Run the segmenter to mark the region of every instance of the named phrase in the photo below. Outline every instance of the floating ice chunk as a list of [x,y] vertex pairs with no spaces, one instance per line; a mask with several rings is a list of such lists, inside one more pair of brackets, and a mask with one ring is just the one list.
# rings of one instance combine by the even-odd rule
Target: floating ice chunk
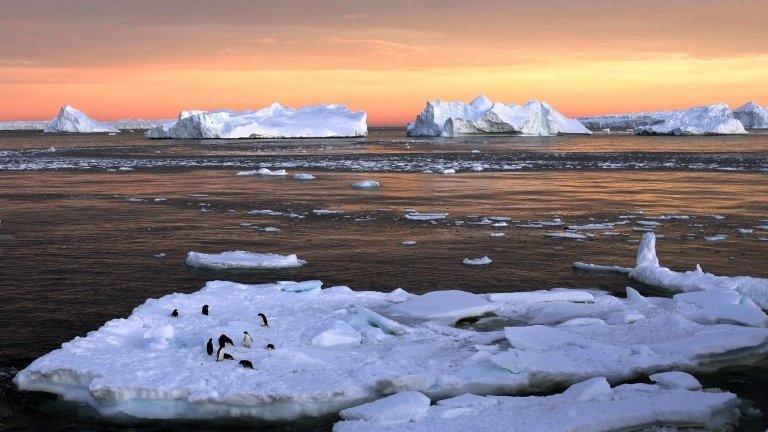
[[421,420],[426,415],[431,403],[430,399],[421,393],[414,391],[404,391],[378,400],[354,407],[342,410],[339,414],[344,421],[357,420],[387,425]]
[[754,229],[748,228],[739,228],[738,231],[741,234],[752,234],[754,231]]
[[712,242],[717,242],[726,240],[729,236],[722,234],[717,234],[719,235],[707,236],[704,237],[705,241]]
[[648,266],[655,267],[659,267],[659,261],[657,257],[655,244],[656,238],[653,233],[647,233],[642,236],[636,257],[636,268]]
[[58,114],[49,125],[45,127],[44,132],[49,133],[118,133],[119,130],[109,125],[92,119],[82,112],[68,105],[63,105]]
[[303,181],[309,181],[314,180],[317,178],[313,175],[308,173],[296,173],[298,174],[294,174],[293,178],[294,180]]
[[588,238],[586,235],[578,233],[565,231],[563,232],[548,232],[544,234],[547,237],[561,239],[568,239],[585,240]]
[[491,232],[490,235],[492,237],[504,237],[506,234],[502,232]]
[[635,222],[639,225],[647,227],[656,227],[661,225],[660,223],[656,221],[639,220]]
[[457,319],[480,316],[495,311],[496,307],[495,305],[485,300],[479,295],[457,290],[449,290],[445,291],[438,291],[426,293],[394,306],[395,309],[411,317],[428,320],[443,319]]
[[[721,290],[711,290],[707,291],[696,291],[677,294],[673,297],[681,310],[695,320],[706,323],[729,323],[760,327],[768,326],[768,316],[753,302],[747,298],[743,298],[737,291]],[[696,306],[692,309],[686,307],[690,305]]]
[[644,126],[635,127],[635,133],[639,135],[713,135],[736,134],[746,134],[747,132],[741,122],[734,117],[734,113],[727,105],[721,104],[695,107],[670,113],[660,123]]
[[381,184],[377,181],[373,180],[361,180],[363,181],[358,181],[352,184],[353,188],[362,189],[372,189],[379,188]]
[[345,211],[341,210],[321,209],[316,209],[311,211],[316,215],[322,216],[323,215],[340,215],[346,213]]
[[172,139],[229,139],[252,138],[319,138],[342,137],[361,137],[367,135],[367,117],[365,112],[354,112],[341,105],[320,105],[303,107],[298,109],[284,107],[277,103],[256,111],[233,112],[229,111],[216,111],[212,112],[196,111],[181,111],[178,121],[166,123],[148,130],[145,135],[149,138]]
[[439,172],[442,174],[455,174],[456,172],[457,171],[453,168],[446,168],[448,169],[443,169]]
[[469,394],[439,401],[436,405],[428,406],[424,414],[417,420],[395,424],[360,420],[339,422],[334,425],[333,432],[455,432],[504,430],[510,432],[552,431],[573,432],[579,431],[610,432],[621,430],[639,430],[652,426],[659,429],[675,429],[680,426],[710,430],[729,430],[737,421],[737,414],[733,411],[739,400],[734,393],[715,391],[698,391],[645,384],[628,384],[606,389],[604,385],[593,384],[604,394],[611,390],[609,397],[599,397],[594,400],[582,401],[567,392],[549,396],[529,396],[525,397],[491,396],[482,397]]
[[[548,136],[560,134],[592,134],[580,122],[562,115],[545,102],[530,101],[524,105],[493,103],[483,96],[479,96],[469,104],[462,102],[445,102],[438,100],[428,102],[425,108],[416,118],[414,122],[408,125],[406,131],[409,136],[437,136],[448,137],[478,134],[515,134],[537,136]],[[475,103],[480,100],[484,103]]]
[[613,391],[605,377],[594,377],[571,386],[563,392],[563,396],[576,399],[576,400],[581,402],[604,401],[610,400],[613,394]]
[[574,262],[573,267],[580,270],[590,271],[597,272],[601,272],[618,273],[627,274],[631,272],[632,268],[617,266],[610,266],[579,262]]
[[406,219],[418,221],[427,221],[445,219],[448,215],[448,213],[428,213],[412,212],[408,212],[404,215]]
[[312,338],[311,343],[316,346],[323,347],[339,347],[359,345],[362,339],[362,335],[349,324],[343,321],[338,320],[333,322]]
[[193,252],[189,252],[186,260],[186,264],[193,267],[205,268],[218,270],[235,269],[276,269],[298,267],[305,265],[306,261],[298,259],[295,254],[287,255],[282,255],[270,253],[256,253],[244,251],[229,251],[225,252],[212,254]]
[[702,389],[701,383],[694,377],[688,373],[677,371],[671,371],[669,372],[657,373],[649,376],[650,380],[662,386],[667,388],[691,390],[698,390]]
[[575,225],[568,225],[567,228],[571,230],[610,230],[614,228],[614,223],[593,223],[595,224]]
[[417,244],[417,242],[412,240],[406,240],[401,242],[401,245],[406,246],[413,246]]
[[278,170],[271,170],[267,168],[261,168],[257,170],[245,171],[239,171],[235,174],[238,176],[252,176],[256,175],[269,176],[286,176],[287,174],[286,170],[282,169]]
[[462,262],[464,265],[475,266],[482,266],[487,265],[492,263],[492,260],[487,256],[483,256],[485,257],[477,258],[464,258]]

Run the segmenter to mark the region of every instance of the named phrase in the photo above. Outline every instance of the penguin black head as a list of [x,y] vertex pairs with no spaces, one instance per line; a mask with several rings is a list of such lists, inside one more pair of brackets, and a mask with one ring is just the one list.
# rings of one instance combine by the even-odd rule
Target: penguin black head
[[253,369],[253,365],[251,361],[247,360],[243,360],[239,361],[240,366],[241,365],[245,368],[249,369]]
[[206,349],[207,353],[209,356],[212,355],[213,351],[213,347],[212,338],[209,338],[206,345]]
[[209,307],[207,304],[202,307],[202,314],[207,316],[208,314],[209,316]]
[[233,360],[233,358],[230,354],[226,353],[223,354],[223,359],[226,360]]
[[272,343],[268,343],[270,344],[267,344],[266,349],[269,350],[274,350],[275,348],[275,347]]
[[178,309],[174,309],[171,314],[172,317],[178,317],[179,315]]
[[233,341],[226,335],[225,334],[221,334],[218,340],[219,344],[220,347],[224,347],[227,344],[234,345]]
[[262,326],[268,326],[268,323],[267,318],[263,313],[259,313],[257,314],[262,320]]

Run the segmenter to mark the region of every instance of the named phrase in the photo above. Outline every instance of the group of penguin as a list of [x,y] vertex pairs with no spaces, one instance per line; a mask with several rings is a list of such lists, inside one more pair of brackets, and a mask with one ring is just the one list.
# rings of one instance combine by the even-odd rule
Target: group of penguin
[[[234,346],[234,341],[225,334],[221,334],[218,339],[219,347],[216,354],[216,362],[235,359],[229,354],[225,352],[226,345]],[[250,334],[246,330],[244,333],[242,344],[245,348],[250,348],[253,344],[253,340]],[[209,338],[206,344],[206,351],[209,356],[213,354],[213,345],[212,338]],[[248,360],[240,360],[239,364],[245,368],[250,369],[254,369],[252,362]],[[262,313],[257,314],[261,319],[263,327],[268,327],[268,321],[266,316]],[[208,316],[209,314],[209,305],[205,304],[202,308],[202,314]],[[171,314],[172,317],[179,317],[178,309],[174,309]],[[275,346],[270,342],[265,348],[269,350],[274,350]]]

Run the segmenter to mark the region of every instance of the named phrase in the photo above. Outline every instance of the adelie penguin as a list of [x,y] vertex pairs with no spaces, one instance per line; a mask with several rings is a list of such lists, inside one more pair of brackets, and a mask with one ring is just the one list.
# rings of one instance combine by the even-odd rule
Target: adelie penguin
[[268,324],[267,317],[262,313],[258,313],[257,315],[261,318],[262,322],[262,326],[268,326]]
[[209,304],[208,306],[207,304],[202,307],[202,314],[208,316],[209,314]]
[[253,342],[252,338],[248,332],[244,330],[243,334],[244,334],[242,343],[244,347],[249,348],[251,348]]
[[223,334],[220,336],[218,340],[219,344],[219,347],[222,348],[226,346],[228,344],[234,347],[234,343],[227,335]]
[[220,347],[217,352],[217,359],[216,357],[217,362],[218,362],[226,360],[233,360],[233,357],[229,354],[225,352],[224,351],[224,347]]
[[250,369],[254,369],[253,366],[252,362],[248,360],[243,360],[239,361],[240,366],[241,365],[245,368]]
[[275,348],[275,346],[274,345],[270,343],[271,344],[267,344],[266,349],[269,350],[274,350]]
[[209,356],[213,354],[213,347],[212,338],[209,338],[208,342],[207,340],[206,349],[207,353]]
[[178,309],[174,309],[171,314],[172,317],[178,317],[179,315]]

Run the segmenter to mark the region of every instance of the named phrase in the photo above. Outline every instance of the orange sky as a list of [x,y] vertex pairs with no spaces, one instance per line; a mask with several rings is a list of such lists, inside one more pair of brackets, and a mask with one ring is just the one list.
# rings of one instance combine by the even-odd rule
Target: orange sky
[[98,119],[174,117],[180,109],[259,108],[276,100],[291,106],[319,103],[342,103],[368,112],[370,125],[400,125],[412,119],[429,98],[469,100],[481,92],[496,100],[521,103],[532,98],[546,100],[567,115],[666,109],[721,102],[735,106],[751,99],[768,106],[768,0],[639,0],[405,1],[211,1],[31,1],[4,0],[0,17],[0,119],[52,119],[60,105],[69,103]]

